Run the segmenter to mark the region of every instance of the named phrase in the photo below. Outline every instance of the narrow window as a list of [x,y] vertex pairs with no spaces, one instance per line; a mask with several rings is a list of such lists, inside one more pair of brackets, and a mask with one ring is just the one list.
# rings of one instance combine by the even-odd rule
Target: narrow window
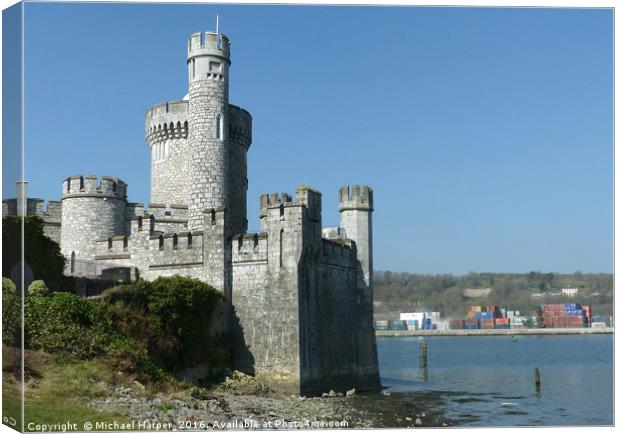
[[111,250],[113,245],[113,242],[111,237],[109,238],[108,239],[108,250]]
[[211,209],[211,223],[213,226],[216,222],[216,213],[214,209]]
[[258,245],[258,235],[256,234],[254,234],[253,239],[253,248],[256,249],[257,249]]
[[222,139],[222,118],[221,114],[219,114],[216,116],[215,125],[216,123],[215,128],[216,128],[215,133],[215,138],[218,139]]
[[162,251],[164,250],[164,239],[163,235],[160,235],[159,238],[159,250]]
[[188,249],[191,249],[192,247],[192,236],[191,231],[189,234],[188,232],[188,236],[187,245]]
[[112,191],[115,192],[117,191],[117,182],[115,181],[113,181],[112,187]]
[[195,59],[192,59],[192,78],[195,78]]
[[69,177],[67,180],[67,193],[70,192],[70,188],[71,180]]
[[280,231],[279,250],[279,266],[282,267],[283,265],[283,235],[284,231],[282,228]]
[[150,217],[150,230],[151,232],[155,230],[155,218],[152,214]]
[[284,218],[284,205],[282,204],[280,204],[279,211],[280,219],[283,220]]
[[173,250],[177,250],[178,246],[178,238],[177,234],[174,234],[173,237]]
[[80,190],[83,190],[84,188],[84,180],[83,176],[80,176]]
[[126,235],[123,239],[123,250],[126,251],[127,251],[128,247],[128,239]]
[[70,267],[70,271],[72,275],[75,271],[75,253],[76,252],[72,251],[71,256]]
[[138,230],[141,231],[143,226],[143,218],[144,217],[140,216],[138,218]]

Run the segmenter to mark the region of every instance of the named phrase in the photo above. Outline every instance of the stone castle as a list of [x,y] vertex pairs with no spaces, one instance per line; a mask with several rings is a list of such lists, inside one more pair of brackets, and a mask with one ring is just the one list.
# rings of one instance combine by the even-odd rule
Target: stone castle
[[151,202],[146,210],[144,204],[127,201],[127,184],[115,177],[72,176],[62,181],[62,201],[50,201],[45,212],[42,199],[27,199],[25,182],[18,184],[17,199],[3,200],[3,215],[23,213],[43,217],[46,234],[59,243],[67,261],[66,274],[77,276],[119,276],[151,280],[161,276],[182,275],[201,279],[223,292],[229,302],[228,325],[236,338],[235,367],[305,395],[353,387],[363,390],[380,388],[372,315],[373,303],[373,267],[372,234],[373,191],[367,186],[342,187],[339,192],[340,227],[322,228],[320,192],[307,186],[298,186],[294,198],[284,193],[263,194],[260,198],[260,233],[247,233],[247,153],[252,141],[252,116],[244,109],[229,103],[230,40],[222,33],[194,33],[188,40],[187,53],[189,92],[183,99],[155,105],[146,112],[145,136],[151,151]]

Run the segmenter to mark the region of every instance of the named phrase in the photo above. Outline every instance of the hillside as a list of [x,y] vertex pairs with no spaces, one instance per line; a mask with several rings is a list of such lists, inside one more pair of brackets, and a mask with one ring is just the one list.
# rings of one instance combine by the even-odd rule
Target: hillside
[[[374,298],[375,319],[389,319],[398,318],[398,312],[425,311],[444,311],[445,317],[463,317],[470,305],[497,305],[526,313],[533,312],[541,303],[577,303],[590,305],[596,315],[613,315],[613,275],[604,273],[592,274],[578,272],[571,274],[533,272],[520,274],[514,273],[470,273],[464,276],[444,275],[429,275],[383,271],[375,272]],[[561,295],[561,288],[578,288],[577,295],[570,297]]]

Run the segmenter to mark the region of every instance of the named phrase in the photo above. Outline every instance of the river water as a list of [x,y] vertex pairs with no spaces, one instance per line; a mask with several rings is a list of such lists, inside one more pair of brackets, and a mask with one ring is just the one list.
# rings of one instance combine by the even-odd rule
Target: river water
[[[420,367],[419,357],[421,337],[391,337],[377,338],[378,354],[382,383],[392,395],[398,395],[422,403],[426,399],[433,400],[432,405],[442,407],[444,415],[457,426],[552,426],[575,425],[605,426],[613,424],[613,335],[569,335],[565,336],[517,336],[515,340],[508,336],[424,337],[428,347],[428,362],[426,372]],[[535,388],[535,368],[539,369],[541,380],[540,391]]]

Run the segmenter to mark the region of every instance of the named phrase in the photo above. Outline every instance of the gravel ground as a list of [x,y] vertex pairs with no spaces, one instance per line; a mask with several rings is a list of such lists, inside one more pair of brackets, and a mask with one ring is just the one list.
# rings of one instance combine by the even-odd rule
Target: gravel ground
[[[236,373],[222,384],[212,389],[196,388],[181,390],[171,393],[151,393],[142,384],[135,382],[132,387],[108,386],[110,396],[93,400],[88,405],[100,412],[116,412],[126,417],[129,421],[140,421],[177,430],[312,429],[415,427],[443,427],[452,425],[451,421],[444,419],[441,413],[441,398],[430,396],[418,401],[409,395],[383,393],[361,394],[352,390],[347,395],[327,392],[323,397],[308,398],[274,392],[251,377]],[[419,405],[422,400],[425,407]]]

